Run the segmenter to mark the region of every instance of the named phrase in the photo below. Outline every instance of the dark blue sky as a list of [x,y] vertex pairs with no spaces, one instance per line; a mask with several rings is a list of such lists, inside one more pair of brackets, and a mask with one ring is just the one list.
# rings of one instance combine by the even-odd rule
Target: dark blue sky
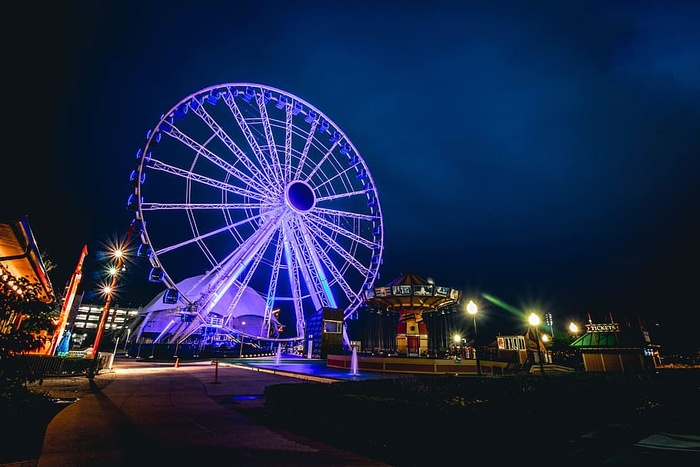
[[[57,266],[50,276],[56,288],[62,291],[85,243],[94,254],[104,241],[124,233],[132,217],[125,207],[135,153],[162,113],[193,92],[211,85],[230,82],[257,82],[293,93],[323,111],[348,135],[367,162],[380,194],[385,226],[385,255],[378,286],[408,271],[464,291],[465,297],[488,293],[522,309],[533,307],[551,312],[559,322],[592,314],[594,321],[639,316],[656,324],[666,346],[691,339],[698,348],[697,277],[700,199],[700,7],[695,2],[461,1],[406,2],[358,0],[325,2],[233,1],[70,2],[14,16],[21,34],[10,38],[6,63],[12,82],[4,111],[9,127],[3,183],[25,193],[0,207],[3,218],[27,215],[39,245]],[[145,303],[158,288],[144,278],[132,278],[124,299]],[[502,310],[485,302],[482,319],[497,329]]]

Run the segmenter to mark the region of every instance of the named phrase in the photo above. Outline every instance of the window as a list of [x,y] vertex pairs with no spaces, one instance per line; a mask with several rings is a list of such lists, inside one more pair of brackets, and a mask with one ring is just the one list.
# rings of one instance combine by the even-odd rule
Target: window
[[323,323],[323,332],[326,333],[334,333],[338,334],[342,332],[342,321],[336,321],[324,320]]

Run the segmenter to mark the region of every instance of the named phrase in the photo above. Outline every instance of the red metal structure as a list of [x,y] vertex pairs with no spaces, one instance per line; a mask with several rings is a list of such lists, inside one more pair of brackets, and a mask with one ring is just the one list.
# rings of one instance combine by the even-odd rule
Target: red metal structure
[[58,319],[54,333],[52,337],[51,343],[45,355],[54,355],[58,345],[63,335],[70,311],[79,285],[82,277],[82,268],[84,260],[88,253],[87,245],[83,245],[75,270],[70,279],[62,305],[61,312]]

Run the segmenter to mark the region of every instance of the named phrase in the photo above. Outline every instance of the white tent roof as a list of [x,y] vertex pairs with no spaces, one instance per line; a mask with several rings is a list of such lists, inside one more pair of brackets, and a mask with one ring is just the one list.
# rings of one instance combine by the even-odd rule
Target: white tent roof
[[[201,275],[185,279],[177,284],[181,297],[177,304],[164,303],[163,298],[166,291],[161,292],[143,308],[141,314],[145,316],[144,320],[139,327],[138,333],[139,337],[143,333],[157,333],[159,336],[165,332],[182,335],[186,334],[185,328],[194,329],[204,324],[197,317],[193,323],[182,323],[179,316],[186,311],[185,304],[198,298],[203,290],[208,286],[207,276]],[[234,284],[225,293],[211,312],[220,316],[229,327],[237,328],[249,335],[256,335],[260,336],[266,303],[264,299],[251,288],[246,288],[234,309],[228,309],[237,292],[240,284]]]

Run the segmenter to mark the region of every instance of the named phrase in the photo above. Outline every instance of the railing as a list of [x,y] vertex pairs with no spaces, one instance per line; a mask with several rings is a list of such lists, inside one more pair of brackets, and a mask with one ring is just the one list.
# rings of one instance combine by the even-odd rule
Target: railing
[[[95,363],[92,358],[77,357],[65,357],[38,355],[15,355],[9,358],[12,366],[24,368],[24,370],[43,377],[74,376],[87,376],[90,370]],[[97,372],[106,367],[112,354],[100,352],[98,355]]]

